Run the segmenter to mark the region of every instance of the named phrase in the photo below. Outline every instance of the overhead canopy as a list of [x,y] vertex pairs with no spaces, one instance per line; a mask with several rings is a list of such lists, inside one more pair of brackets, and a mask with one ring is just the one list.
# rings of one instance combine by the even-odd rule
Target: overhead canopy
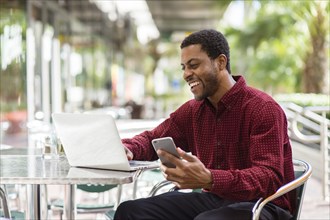
[[[219,22],[231,1],[232,0],[145,0],[152,16],[152,18],[162,38],[169,38],[174,33],[183,33],[196,31],[201,29],[212,28],[216,28]],[[105,23],[108,27],[113,25],[102,12],[97,8],[95,4],[91,4],[91,2],[98,2],[101,9],[108,8],[107,13],[114,14],[112,7],[117,7],[117,13],[119,4],[124,5],[120,0],[115,5],[115,1],[101,1],[97,0],[89,1],[70,1],[66,0],[67,8],[84,23],[89,23],[95,32],[104,34],[107,28],[104,28]],[[133,5],[135,7],[125,7],[131,16],[141,11],[141,8],[137,7],[135,0],[131,2],[127,0],[127,4]]]
[[[126,38],[130,28],[130,22],[139,20],[144,22],[148,22],[146,16],[147,12],[151,14],[151,19],[156,26],[162,39],[169,39],[174,33],[186,33],[208,28],[216,28],[219,22],[231,1],[232,0],[135,0],[129,1],[113,0],[109,1],[101,0],[62,0],[60,1],[30,1],[35,5],[41,6],[43,4],[57,12],[56,16],[60,19],[64,14],[68,14],[84,25],[82,26],[78,25],[74,22],[58,24],[60,29],[69,28],[72,34],[78,36],[85,36],[91,33],[101,36],[108,40],[121,41]],[[146,3],[147,7],[143,10],[150,10],[144,12],[141,7],[137,7],[138,3]],[[141,34],[147,35],[147,32],[144,28]],[[115,15],[117,16],[116,20],[110,18]],[[121,10],[124,14],[120,16]]]
[[191,32],[196,31],[201,29],[214,28],[217,26],[219,21],[222,17],[224,13],[231,1],[229,0],[203,0],[181,0],[177,1],[173,0],[146,0],[154,21],[162,37],[168,37],[177,32]]

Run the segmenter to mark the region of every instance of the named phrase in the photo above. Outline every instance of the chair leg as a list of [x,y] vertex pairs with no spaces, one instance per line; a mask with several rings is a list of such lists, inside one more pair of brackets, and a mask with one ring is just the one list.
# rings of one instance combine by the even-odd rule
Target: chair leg
[[52,209],[51,207],[51,216],[52,218],[55,214],[56,216],[59,215],[59,219],[62,220],[63,220],[63,209]]
[[119,205],[121,201],[122,191],[122,186],[120,183],[117,187],[117,201],[115,201],[115,204],[114,209],[116,209]]
[[0,187],[0,195],[2,203],[3,210],[4,212],[4,217],[10,219],[11,219],[11,216],[10,211],[8,205],[6,194],[4,190]]
[[41,214],[41,218],[44,219],[48,219],[48,191],[47,185],[42,185],[40,186],[41,196],[41,204],[40,204],[42,208],[42,210],[47,210],[47,212],[42,212]]
[[137,189],[138,181],[140,180],[136,179],[138,180],[135,180],[133,184],[134,184],[133,187],[133,195],[132,195],[134,200],[135,198],[136,200]]

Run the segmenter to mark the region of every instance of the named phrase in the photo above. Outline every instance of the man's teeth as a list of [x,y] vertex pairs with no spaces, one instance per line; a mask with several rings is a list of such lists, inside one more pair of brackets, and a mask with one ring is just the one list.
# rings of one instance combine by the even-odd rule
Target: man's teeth
[[200,83],[198,82],[194,82],[188,85],[191,87],[193,87],[198,85]]

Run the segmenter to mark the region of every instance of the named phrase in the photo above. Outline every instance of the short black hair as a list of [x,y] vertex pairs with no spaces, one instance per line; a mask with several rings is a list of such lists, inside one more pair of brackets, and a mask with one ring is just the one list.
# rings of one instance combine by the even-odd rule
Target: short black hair
[[227,62],[226,69],[227,69],[229,73],[231,73],[230,66],[230,51],[228,43],[226,39],[223,34],[215,30],[211,29],[204,29],[206,30],[201,30],[193,33],[187,36],[182,42],[180,46],[181,50],[182,49],[188,46],[196,44],[200,44],[203,51],[205,51],[210,58],[213,59],[217,58],[220,54],[224,54],[227,58]]

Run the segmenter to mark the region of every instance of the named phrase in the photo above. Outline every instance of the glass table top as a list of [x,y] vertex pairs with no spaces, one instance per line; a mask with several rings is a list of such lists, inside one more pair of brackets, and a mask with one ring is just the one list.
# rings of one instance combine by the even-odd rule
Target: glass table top
[[68,162],[65,156],[61,156],[55,159],[45,159],[40,155],[35,155],[31,154],[27,155],[6,155],[0,154],[0,184],[120,184],[133,182],[140,173],[140,171],[134,172],[126,172],[107,170],[84,168],[71,167]]

